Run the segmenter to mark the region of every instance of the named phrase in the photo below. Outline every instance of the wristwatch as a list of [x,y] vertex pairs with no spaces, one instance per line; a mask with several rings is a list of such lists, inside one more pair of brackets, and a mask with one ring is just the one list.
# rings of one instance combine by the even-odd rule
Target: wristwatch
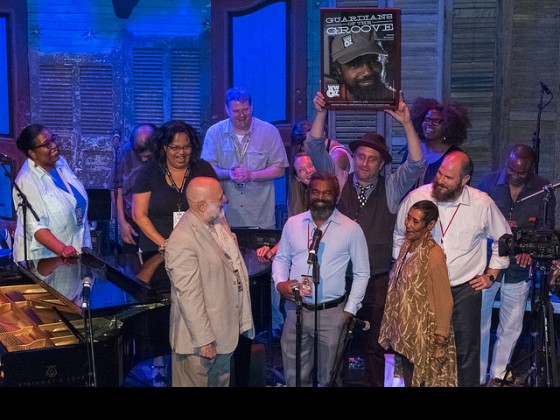
[[495,276],[491,274],[486,274],[489,278],[492,284],[493,283],[497,280],[496,279]]

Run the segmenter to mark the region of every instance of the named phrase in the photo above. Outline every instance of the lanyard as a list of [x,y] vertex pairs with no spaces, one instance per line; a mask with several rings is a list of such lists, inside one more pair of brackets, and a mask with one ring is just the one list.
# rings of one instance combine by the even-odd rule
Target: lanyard
[[190,170],[187,168],[183,179],[182,182],[180,189],[177,186],[167,166],[165,167],[166,175],[168,176],[173,187],[179,194],[178,207],[178,211],[181,211],[181,204],[182,198],[186,183],[186,180],[189,174]]
[[246,134],[243,140],[242,146],[241,150],[240,148],[236,137],[234,138],[233,143],[235,151],[237,162],[240,166],[243,162],[243,160],[247,152],[248,147],[250,138],[248,133]]
[[57,171],[67,190],[67,191],[69,194],[73,194],[72,190],[62,172],[60,169],[61,168],[56,167],[56,171]]
[[443,244],[443,240],[453,221],[455,216],[457,213],[461,205],[461,202],[457,207],[452,216],[445,230],[443,228],[441,221],[441,215],[439,221],[441,232],[442,230],[442,236],[440,241],[442,245]]

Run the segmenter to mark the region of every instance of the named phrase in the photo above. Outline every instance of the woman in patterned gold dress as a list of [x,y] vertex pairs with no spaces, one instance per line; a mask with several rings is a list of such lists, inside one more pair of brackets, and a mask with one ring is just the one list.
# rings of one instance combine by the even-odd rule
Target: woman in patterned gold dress
[[405,220],[406,232],[406,239],[401,248],[398,259],[393,267],[381,327],[379,342],[384,348],[394,350],[402,359],[405,386],[457,386],[456,354],[454,337],[451,322],[453,304],[445,258],[443,250],[434,240],[430,232],[438,219],[438,210],[436,205],[430,201],[424,200],[416,203],[411,207]]

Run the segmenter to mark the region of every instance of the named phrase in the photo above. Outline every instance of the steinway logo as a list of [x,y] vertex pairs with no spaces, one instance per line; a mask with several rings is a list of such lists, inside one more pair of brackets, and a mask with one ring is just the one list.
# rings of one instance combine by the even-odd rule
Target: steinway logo
[[86,383],[85,375],[78,375],[60,376],[56,365],[49,365],[46,369],[45,374],[45,378],[38,379],[20,382],[17,383],[17,386],[21,387],[42,386],[61,386],[70,385],[74,386]]
[[58,372],[55,365],[49,365],[48,367],[47,365],[46,376],[46,377],[51,378],[53,378],[57,376],[58,374]]

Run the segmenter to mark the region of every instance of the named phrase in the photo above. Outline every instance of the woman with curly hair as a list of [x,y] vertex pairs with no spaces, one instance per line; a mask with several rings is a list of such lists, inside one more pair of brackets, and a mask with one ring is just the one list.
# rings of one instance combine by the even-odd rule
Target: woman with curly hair
[[445,156],[452,151],[463,151],[459,146],[467,139],[467,130],[470,125],[468,110],[465,105],[457,101],[452,101],[440,104],[436,99],[419,97],[414,100],[410,110],[412,122],[422,142],[423,154],[427,161],[428,165],[419,178],[415,188],[421,185],[431,183],[437,172]]

